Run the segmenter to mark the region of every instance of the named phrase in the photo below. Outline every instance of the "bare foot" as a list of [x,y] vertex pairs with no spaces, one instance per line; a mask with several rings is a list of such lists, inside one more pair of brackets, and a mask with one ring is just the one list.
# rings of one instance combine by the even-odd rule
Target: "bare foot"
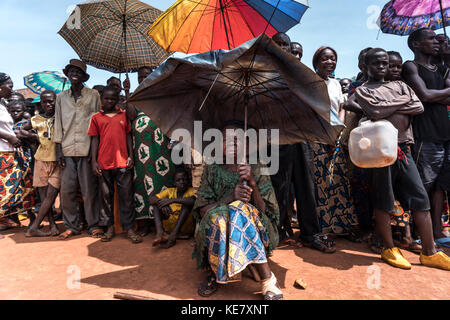
[[65,240],[74,235],[76,234],[70,230],[66,230],[66,231],[59,235],[58,238],[60,240]]
[[25,234],[26,237],[47,237],[51,236],[51,232],[45,232],[41,231],[38,229],[32,229],[30,228]]

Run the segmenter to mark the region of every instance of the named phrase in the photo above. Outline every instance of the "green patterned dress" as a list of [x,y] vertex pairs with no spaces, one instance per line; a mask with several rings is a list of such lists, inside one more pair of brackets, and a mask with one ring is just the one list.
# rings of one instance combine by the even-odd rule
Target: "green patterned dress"
[[134,178],[135,204],[136,219],[154,219],[153,207],[148,202],[149,197],[156,194],[165,189],[172,186],[173,180],[174,166],[170,158],[169,140],[148,116],[138,109],[138,115],[133,125],[134,147],[135,174]]
[[[233,192],[235,187],[239,182],[239,176],[237,172],[230,172],[216,164],[211,165],[205,165],[200,186],[194,207],[193,214],[198,224],[195,235],[196,245],[192,256],[197,259],[197,264],[198,268],[207,268],[212,261],[208,261],[217,254],[209,243],[214,240],[211,232],[216,226],[218,220],[227,221],[230,214],[230,207],[226,205],[217,206],[209,210],[202,218],[200,214],[200,209],[205,206],[215,203],[227,197]],[[279,210],[270,176],[261,174],[262,165],[252,165],[252,172],[259,190],[261,196],[265,203],[266,207],[266,212],[256,211],[264,230],[267,234],[269,240],[265,249],[268,257],[275,248],[279,241],[278,233],[279,215]],[[231,234],[224,237],[229,241]]]

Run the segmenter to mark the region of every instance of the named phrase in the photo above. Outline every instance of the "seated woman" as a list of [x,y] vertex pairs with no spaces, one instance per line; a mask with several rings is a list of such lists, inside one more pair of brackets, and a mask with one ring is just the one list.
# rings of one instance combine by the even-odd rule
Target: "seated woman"
[[[279,240],[277,228],[279,221],[279,211],[274,190],[271,183],[270,176],[262,174],[260,165],[238,164],[237,153],[240,143],[237,139],[226,139],[225,134],[228,129],[242,128],[241,124],[233,121],[226,125],[222,131],[224,138],[223,148],[225,157],[234,159],[233,163],[205,165],[200,187],[198,191],[193,213],[198,223],[194,253],[199,268],[209,269],[209,273],[206,282],[200,285],[198,292],[199,296],[207,297],[213,294],[218,288],[217,283],[224,284],[240,280],[240,273],[250,265],[254,264],[262,282],[262,292],[266,300],[281,300],[283,296],[276,279],[269,266],[267,258],[276,247]],[[245,180],[248,185],[241,184]]]
[[[176,238],[188,238],[193,234],[195,226],[191,212],[195,201],[194,190],[189,182],[189,178],[188,173],[185,168],[178,168],[175,173],[174,178],[175,187],[166,189],[155,196],[149,197],[149,203],[155,206],[155,214],[156,238],[153,243],[153,246],[166,243],[165,248],[169,248],[176,244]],[[164,232],[170,233],[169,237],[165,236]]]

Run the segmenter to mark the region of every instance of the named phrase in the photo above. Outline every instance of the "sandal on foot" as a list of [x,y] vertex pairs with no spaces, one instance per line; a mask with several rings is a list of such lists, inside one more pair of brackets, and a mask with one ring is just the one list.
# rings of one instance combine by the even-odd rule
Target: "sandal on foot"
[[317,235],[313,235],[313,242],[303,241],[303,245],[310,248],[313,248],[322,252],[327,253],[332,253],[336,252],[335,244],[333,240],[329,239],[326,235],[315,234]]
[[90,231],[90,236],[93,238],[102,238],[103,234],[104,236],[104,231],[102,229],[98,228],[96,229],[94,229],[91,233]]
[[415,240],[408,244],[407,244],[400,242],[398,245],[399,248],[415,253],[420,254],[422,251],[422,246],[416,241],[418,240]]
[[104,233],[101,238],[101,241],[104,242],[108,242],[112,241],[113,237],[114,239],[115,234],[113,233]]
[[131,240],[132,243],[137,244],[142,242],[142,238],[137,234],[133,234],[135,235],[127,235],[127,238]]
[[70,230],[67,230],[58,236],[58,240],[65,240],[73,236],[78,235],[78,234]]
[[205,282],[200,285],[198,289],[198,295],[202,297],[208,297],[212,295],[217,291],[218,287],[218,285],[216,281],[215,276],[211,274],[211,275],[208,276]]

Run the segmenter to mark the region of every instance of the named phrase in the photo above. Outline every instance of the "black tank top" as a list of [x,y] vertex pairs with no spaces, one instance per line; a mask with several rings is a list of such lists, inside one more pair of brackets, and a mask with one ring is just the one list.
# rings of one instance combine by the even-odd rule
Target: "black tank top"
[[[439,103],[427,103],[423,102],[424,108],[424,113],[413,117],[413,129],[415,140],[440,143],[450,140],[450,121],[447,110],[447,106]],[[445,89],[445,81],[448,75],[448,69],[440,65],[435,71],[433,71],[415,62],[418,69],[418,73],[419,75],[425,83],[428,89],[440,90]]]

